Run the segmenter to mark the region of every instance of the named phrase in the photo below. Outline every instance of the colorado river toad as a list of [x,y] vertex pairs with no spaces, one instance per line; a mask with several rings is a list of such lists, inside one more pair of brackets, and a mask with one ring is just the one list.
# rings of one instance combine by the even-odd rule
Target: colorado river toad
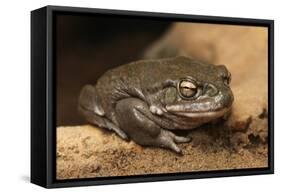
[[153,60],[143,60],[131,63],[109,70],[99,78],[95,86],[91,85],[84,86],[80,93],[79,102],[79,110],[85,117],[87,121],[100,127],[109,129],[115,131],[118,135],[124,139],[131,139],[140,145],[161,147],[170,149],[181,154],[181,150],[176,143],[190,142],[190,138],[175,135],[172,130],[186,130],[193,129],[223,116],[230,111],[233,100],[233,95],[229,85],[231,77],[229,72],[224,65],[217,65],[207,64],[185,57],[170,58]]

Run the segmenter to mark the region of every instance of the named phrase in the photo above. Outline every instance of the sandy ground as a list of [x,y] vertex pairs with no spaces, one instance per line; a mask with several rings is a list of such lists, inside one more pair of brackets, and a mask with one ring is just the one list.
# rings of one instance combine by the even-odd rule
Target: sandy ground
[[225,64],[232,74],[232,81],[231,86],[235,99],[233,106],[233,113],[226,122],[208,125],[192,131],[190,135],[193,139],[192,143],[180,145],[184,152],[182,157],[169,151],[157,148],[141,147],[132,142],[124,142],[113,133],[87,125],[81,126],[57,127],[57,178],[59,179],[130,175],[198,171],[268,167],[268,152],[267,148],[268,136],[267,113],[268,109],[267,98],[267,64],[268,51],[267,44],[267,29],[262,27],[246,27],[226,25],[188,24],[178,23],[160,40],[150,50],[156,54],[168,45],[178,49],[180,53],[208,62],[216,64]]
[[57,179],[94,177],[107,176],[118,176],[163,173],[199,171],[248,168],[267,167],[267,147],[265,144],[261,145],[253,145],[245,150],[245,148],[237,150],[230,144],[229,139],[221,134],[218,137],[213,128],[198,132],[194,132],[190,135],[194,138],[191,144],[181,144],[180,147],[184,152],[183,157],[169,151],[157,148],[144,148],[132,142],[126,143],[114,134],[86,125],[87,126],[67,127],[58,128],[57,174]]

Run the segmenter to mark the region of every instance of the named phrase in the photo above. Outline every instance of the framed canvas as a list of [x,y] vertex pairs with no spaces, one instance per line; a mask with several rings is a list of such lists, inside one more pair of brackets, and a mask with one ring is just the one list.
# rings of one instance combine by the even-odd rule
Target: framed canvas
[[48,188],[92,185],[156,181],[266,174],[273,174],[273,66],[274,22],[269,20],[143,12],[50,6],[31,11],[31,182]]

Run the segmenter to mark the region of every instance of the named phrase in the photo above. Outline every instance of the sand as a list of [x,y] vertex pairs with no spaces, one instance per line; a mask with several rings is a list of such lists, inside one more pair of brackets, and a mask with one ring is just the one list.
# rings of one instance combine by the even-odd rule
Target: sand
[[163,149],[155,148],[142,147],[132,142],[126,143],[114,134],[88,125],[83,126],[71,127],[62,127],[58,128],[57,172],[57,179],[76,178],[83,178],[109,176],[140,175],[143,174],[183,172],[196,171],[222,170],[229,169],[252,168],[267,167],[267,145],[253,145],[246,149],[244,148],[237,150],[226,140],[225,136],[221,135],[217,137],[212,130],[196,132],[192,132],[193,141],[189,144],[181,144],[180,147],[184,152],[182,156],[176,154],[172,152]]

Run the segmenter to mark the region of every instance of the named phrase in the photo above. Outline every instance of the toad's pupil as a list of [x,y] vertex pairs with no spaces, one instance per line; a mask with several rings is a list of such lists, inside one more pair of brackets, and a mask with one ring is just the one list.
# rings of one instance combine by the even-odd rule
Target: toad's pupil
[[189,88],[182,88],[182,94],[187,97],[191,97],[195,95],[194,94],[197,92],[193,89]]
[[181,81],[180,87],[192,89],[196,89],[196,85],[194,83],[187,81],[183,81],[182,83]]

